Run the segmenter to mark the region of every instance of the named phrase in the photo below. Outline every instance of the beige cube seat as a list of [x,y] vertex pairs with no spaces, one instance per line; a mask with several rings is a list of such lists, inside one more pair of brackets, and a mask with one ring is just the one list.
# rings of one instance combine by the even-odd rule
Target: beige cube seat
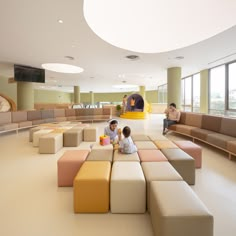
[[150,139],[147,135],[141,134],[133,134],[131,137],[133,141],[150,141]]
[[136,145],[138,150],[143,149],[158,149],[152,141],[135,141],[135,145]]
[[137,152],[131,154],[127,154],[121,153],[117,150],[114,151],[113,162],[120,161],[129,161],[134,162],[132,161],[140,162],[139,156],[138,156]]
[[33,133],[33,145],[34,147],[38,147],[39,145],[39,139],[40,137],[49,133],[53,131],[53,129],[46,128],[48,129],[41,129]]
[[35,127],[34,127],[29,130],[29,142],[33,142],[33,136],[34,132],[36,132],[44,128],[41,127],[39,126]]
[[183,179],[180,175],[172,166],[169,162],[142,162],[141,164],[144,175],[146,180],[147,188],[147,208],[150,212],[150,185],[151,181],[183,181]]
[[113,150],[111,149],[92,149],[88,156],[87,161],[108,161],[112,162],[113,158]]
[[173,148],[178,148],[178,146],[171,141],[169,140],[156,140],[154,141],[155,145],[159,148],[157,149]]
[[189,155],[180,149],[178,148],[169,148],[165,149],[160,149],[167,158],[170,163],[177,171],[188,184],[193,185],[195,184],[195,160]]
[[57,153],[61,148],[62,150],[63,144],[63,134],[61,133],[51,133],[44,135],[39,138],[39,153],[44,154],[52,154]]
[[85,127],[84,130],[83,137],[83,141],[88,142],[96,142],[97,138],[97,127]]
[[150,214],[155,236],[213,236],[213,217],[207,208],[199,198],[193,191],[186,183],[185,181],[152,181],[150,185]]
[[63,134],[63,146],[66,147],[75,147],[79,146],[80,142],[81,143],[83,139],[83,129],[77,128],[79,129],[73,128],[72,129],[66,130]]
[[138,162],[114,162],[112,168],[111,176],[110,191],[110,207],[112,213],[144,213],[146,210],[146,184],[142,169]]
[[113,150],[113,145],[112,144],[106,145],[100,145],[99,143],[95,143],[91,146],[92,150]]
[[195,159],[195,167],[197,168],[201,168],[202,164],[202,150],[200,146],[190,141],[181,140],[179,141],[174,141],[175,144],[182,150],[188,154]]
[[74,180],[74,213],[103,213],[108,212],[109,208],[110,190],[109,192],[110,186],[110,181],[111,163],[108,161],[85,161],[81,167]]
[[141,162],[155,162],[164,161],[168,161],[168,160],[163,154],[160,150],[154,149],[144,150],[146,149],[142,149],[138,151],[138,154]]
[[59,187],[73,186],[73,183],[74,179],[78,172],[80,168],[86,159],[89,153],[89,151],[87,150],[67,150],[60,158],[57,162],[58,184]]

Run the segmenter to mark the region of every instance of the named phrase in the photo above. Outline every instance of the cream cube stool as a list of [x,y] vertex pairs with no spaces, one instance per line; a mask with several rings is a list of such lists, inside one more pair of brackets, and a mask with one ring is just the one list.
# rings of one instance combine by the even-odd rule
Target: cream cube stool
[[78,145],[82,142],[83,138],[83,129],[81,128],[76,128],[78,129],[73,128],[68,130],[63,133],[63,146],[66,147],[75,147],[80,146]]
[[133,141],[150,141],[150,139],[147,135],[141,134],[133,134],[131,137]]
[[141,164],[144,175],[146,180],[147,188],[147,208],[150,212],[150,185],[151,181],[168,181],[172,180],[177,181],[183,181],[183,179],[177,171],[173,168],[171,164],[167,161],[168,162],[142,162]]
[[44,135],[39,138],[39,153],[42,154],[52,154],[57,153],[61,148],[62,150],[63,144],[63,134],[61,133],[51,133]]
[[155,236],[213,236],[213,217],[207,208],[191,188],[187,185],[185,181],[152,181],[150,185],[150,214]]
[[113,150],[111,149],[92,149],[87,158],[87,161],[108,161],[112,162],[113,158]]
[[78,172],[80,168],[86,159],[89,153],[89,151],[85,150],[67,150],[61,157],[57,162],[58,178],[58,186],[61,187],[69,186],[73,186],[73,183],[74,179]]
[[188,184],[193,185],[195,184],[195,160],[189,155],[180,149],[178,148],[169,148],[165,149],[160,149],[167,158],[170,163],[177,171]]
[[109,202],[110,194],[109,189],[110,183],[110,179],[111,163],[108,161],[85,161],[81,167],[79,171],[74,180],[74,213],[101,213],[108,212],[109,208]]
[[44,128],[40,126],[36,126],[38,127],[34,127],[29,130],[29,142],[33,142],[33,136],[34,132],[36,132]]
[[147,149],[145,150],[150,149],[156,149],[154,150],[158,149],[155,144],[151,141],[136,141],[134,142],[138,150],[143,149]]
[[90,142],[94,142],[92,141],[96,142],[97,138],[97,127],[85,127],[84,130],[83,137],[83,141]]
[[190,141],[180,140],[182,141],[174,141],[175,144],[182,150],[188,154],[195,159],[195,167],[197,168],[201,168],[202,162],[202,150],[200,146]]
[[95,143],[91,146],[92,150],[113,150],[113,145],[112,144],[106,145],[100,145],[99,143]]
[[42,129],[33,133],[33,145],[34,147],[38,147],[39,145],[39,139],[40,137],[49,133],[53,131],[53,129]]
[[167,140],[156,140],[154,141],[155,145],[159,148],[158,149],[175,148],[177,148],[179,147],[172,142],[173,141]]
[[150,149],[148,150],[142,149],[138,151],[138,154],[141,162],[153,162],[168,161],[168,160],[163,154],[160,150]]
[[87,150],[91,151],[92,147],[95,143],[96,142],[86,142],[82,141],[77,148],[79,150]]
[[112,213],[144,213],[146,210],[146,184],[142,169],[138,162],[114,162],[112,168],[111,176],[110,193],[110,207]]
[[114,151],[113,162],[119,161],[123,161],[140,162],[139,156],[138,156],[137,152],[130,154],[126,154],[118,152],[118,150],[116,150]]

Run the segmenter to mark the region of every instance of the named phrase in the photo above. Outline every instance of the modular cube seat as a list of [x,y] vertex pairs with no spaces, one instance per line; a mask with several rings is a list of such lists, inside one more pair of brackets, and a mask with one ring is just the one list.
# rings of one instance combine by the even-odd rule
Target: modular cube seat
[[74,213],[104,213],[109,211],[110,185],[110,179],[111,163],[108,161],[85,161],[81,167],[79,171],[74,180]]
[[67,150],[61,157],[57,162],[58,178],[58,186],[60,187],[73,186],[73,181],[80,168],[86,159],[89,153],[89,151],[87,150]]
[[188,184],[193,185],[195,184],[195,160],[189,155],[180,149],[178,148],[169,148],[165,149],[160,149],[167,158],[170,163],[177,171]]
[[113,150],[111,149],[92,149],[88,156],[87,161],[108,161],[112,162],[113,158]]
[[98,143],[94,143],[91,147],[92,150],[113,150],[113,145],[112,144],[106,145],[101,145]]
[[36,127],[34,127],[29,130],[29,142],[33,142],[33,136],[34,132],[36,132],[42,129],[42,127],[38,126]]
[[155,236],[213,236],[213,217],[207,208],[193,191],[186,183],[185,181],[152,181],[150,185],[150,214]]
[[175,148],[178,148],[177,145],[175,145],[172,141],[168,140],[156,140],[154,141],[155,145],[159,148],[158,149]]
[[136,145],[138,150],[143,149],[157,149],[157,148],[153,142],[151,141],[135,141],[135,145]]
[[195,167],[197,168],[201,168],[202,162],[202,150],[200,146],[190,141],[184,141],[180,140],[182,141],[174,141],[175,144],[182,150],[188,154],[195,159]]
[[110,193],[110,207],[112,213],[144,213],[146,210],[146,184],[142,169],[138,162],[115,162],[112,167]]
[[53,154],[58,152],[63,146],[63,134],[61,133],[51,133],[44,135],[39,138],[39,153],[44,154]]
[[53,131],[53,129],[43,129],[39,130],[33,133],[33,145],[34,147],[38,147],[39,145],[39,139],[40,137],[49,133]]
[[131,137],[133,141],[150,141],[150,139],[147,135],[141,134],[133,134]]
[[83,129],[81,128],[73,128],[68,130],[63,133],[63,146],[66,147],[75,147],[79,146],[80,142],[81,143],[83,139]]
[[84,130],[83,137],[83,141],[88,142],[96,142],[97,138],[97,127],[85,127]]
[[144,175],[146,180],[147,188],[147,208],[150,212],[150,185],[151,181],[183,181],[183,179],[180,175],[172,166],[169,162],[142,162],[141,164]]
[[149,150],[142,149],[138,151],[138,154],[141,162],[155,162],[164,161],[168,161],[167,159],[160,150],[151,149]]
[[137,152],[135,152],[131,154],[127,154],[121,153],[117,150],[114,151],[113,162],[120,161],[130,161],[134,162],[132,161],[140,162],[139,156],[138,156]]

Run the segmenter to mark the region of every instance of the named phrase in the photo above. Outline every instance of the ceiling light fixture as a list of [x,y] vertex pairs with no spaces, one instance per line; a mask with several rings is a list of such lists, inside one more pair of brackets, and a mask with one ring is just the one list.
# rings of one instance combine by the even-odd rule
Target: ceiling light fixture
[[121,89],[127,88],[125,89],[131,89],[132,88],[133,89],[139,87],[137,85],[127,84],[118,84],[116,85],[111,86],[114,88]]
[[[102,39],[114,46],[131,51],[143,53],[157,53],[170,51],[189,46],[214,36],[234,26],[236,22],[235,17],[236,1],[227,1],[227,5],[224,1],[218,1],[216,5],[214,0],[200,0],[196,1],[182,0],[167,0],[163,1],[157,0],[121,0],[117,1],[103,0],[84,0],[83,10],[85,19],[92,30]],[[219,13],[222,17],[219,18]]]
[[61,18],[60,20],[59,18],[58,23],[63,24],[63,20]]
[[70,73],[74,74],[76,73],[80,73],[84,71],[83,68],[81,68],[77,66],[67,64],[53,63],[44,63],[46,64],[42,64],[42,68],[43,68],[47,70],[56,72],[61,73]]

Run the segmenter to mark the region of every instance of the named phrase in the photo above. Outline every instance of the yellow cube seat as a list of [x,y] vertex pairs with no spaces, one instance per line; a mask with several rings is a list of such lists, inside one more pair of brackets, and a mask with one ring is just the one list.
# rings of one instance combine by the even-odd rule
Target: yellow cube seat
[[74,180],[74,213],[104,213],[109,211],[110,187],[110,179],[111,165],[110,161],[85,161],[81,167]]

